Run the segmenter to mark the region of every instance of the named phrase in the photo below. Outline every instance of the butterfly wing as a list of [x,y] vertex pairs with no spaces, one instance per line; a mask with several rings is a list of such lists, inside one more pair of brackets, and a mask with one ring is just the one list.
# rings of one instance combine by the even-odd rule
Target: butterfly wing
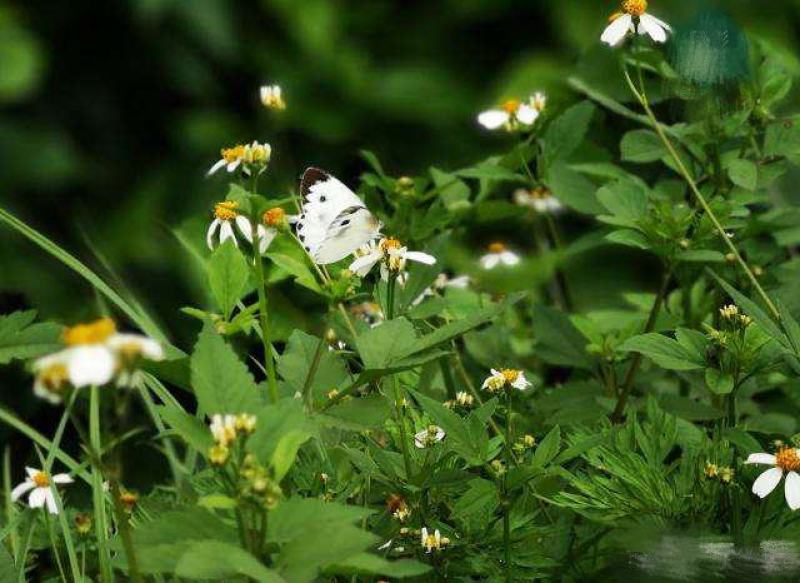
[[346,257],[375,236],[378,230],[378,221],[366,208],[360,198],[341,182],[326,172],[317,168],[308,168],[301,179],[301,193],[303,197],[303,211],[296,225],[297,236],[316,263],[323,264],[336,262]]

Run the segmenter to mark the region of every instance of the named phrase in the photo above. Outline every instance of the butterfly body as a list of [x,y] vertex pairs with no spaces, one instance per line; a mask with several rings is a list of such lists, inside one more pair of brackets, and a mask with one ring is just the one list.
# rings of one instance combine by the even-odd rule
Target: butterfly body
[[296,234],[308,253],[317,264],[330,264],[345,258],[373,239],[379,234],[380,224],[374,215],[367,209],[362,200],[345,185],[329,174],[316,168],[310,168],[305,171],[301,183],[301,193],[303,197],[303,208],[301,216],[296,225]]

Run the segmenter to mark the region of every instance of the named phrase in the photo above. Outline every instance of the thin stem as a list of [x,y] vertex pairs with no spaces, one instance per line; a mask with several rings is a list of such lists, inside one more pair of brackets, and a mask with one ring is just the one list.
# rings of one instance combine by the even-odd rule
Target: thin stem
[[318,369],[324,350],[326,342],[324,338],[320,338],[317,346],[303,386],[303,390],[304,402],[308,410],[311,411],[313,407],[313,394],[312,390],[314,378]]
[[650,120],[658,136],[668,151],[680,173],[689,186],[694,195],[726,245],[773,316],[776,320],[781,321],[780,313],[740,254],[738,250],[731,240],[706,200],[673,144],[662,127],[651,108],[642,83],[640,92],[636,87],[627,70],[623,72],[630,89],[642,106],[647,116]]
[[511,501],[509,496],[507,478],[511,465],[512,458],[511,453],[512,423],[512,398],[510,389],[506,386],[506,408],[505,431],[505,446],[504,450],[505,466],[505,472],[502,478],[503,506],[503,537],[505,564],[506,578],[506,583],[513,583],[513,567],[511,553],[510,528],[510,515]]
[[[271,401],[275,403],[279,400],[276,371],[273,357],[268,318],[268,304],[266,292],[266,284],[262,260],[258,249],[259,245],[257,234],[254,245],[254,260],[258,291],[259,313],[259,317],[264,354],[264,361],[267,372],[269,393]],[[256,224],[254,220],[254,232],[256,232]]]
[[131,530],[127,514],[121,499],[121,492],[118,480],[112,476],[109,481],[112,495],[113,507],[117,525],[122,541],[128,565],[128,571],[131,581],[139,583],[143,581],[142,577],[139,571],[138,561],[133,542]]
[[99,457],[102,451],[102,444],[100,426],[100,399],[98,387],[92,386],[90,390],[90,411],[89,428],[92,463],[92,494],[95,519],[95,531],[97,539],[101,577],[102,581],[106,583],[113,581],[113,576],[108,537],[108,525],[103,487],[103,478],[101,470]]
[[[630,393],[633,387],[634,381],[642,360],[642,353],[636,353],[633,358],[627,372],[614,410],[611,416],[612,421],[616,423],[621,421],[627,402]],[[654,328],[656,323],[662,306],[667,294],[672,277],[672,268],[670,267],[665,275],[660,289],[655,299],[647,320],[643,333],[650,333]]]

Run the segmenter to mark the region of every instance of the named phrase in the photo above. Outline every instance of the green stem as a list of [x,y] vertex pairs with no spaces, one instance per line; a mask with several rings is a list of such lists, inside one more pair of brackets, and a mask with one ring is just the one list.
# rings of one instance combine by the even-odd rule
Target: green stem
[[[406,473],[406,480],[412,479],[412,469],[411,458],[409,450],[409,438],[405,422],[405,416],[403,410],[403,399],[396,374],[391,377],[395,410],[396,421],[399,426],[401,445]],[[390,273],[389,280],[387,284],[387,320],[394,319],[394,302],[396,279],[396,274]]]
[[132,582],[141,583],[143,580],[139,570],[138,561],[133,542],[131,530],[127,514],[121,499],[121,492],[119,484],[116,478],[110,477],[110,484],[114,512],[118,529],[122,539],[123,547],[127,559],[128,567],[128,573]]
[[[267,371],[269,392],[271,401],[275,404],[279,399],[277,384],[277,379],[272,349],[268,319],[268,304],[266,292],[266,284],[262,260],[258,248],[259,244],[257,238],[254,241],[254,259],[258,290],[259,312],[259,317],[264,354],[265,367]],[[254,221],[254,232],[256,232],[256,224]]]
[[313,394],[312,390],[314,378],[318,369],[325,347],[326,343],[324,338],[320,338],[304,383],[303,390],[304,402],[307,408],[310,412],[313,408]]
[[733,255],[762,300],[776,320],[781,321],[780,313],[738,251],[706,200],[673,144],[665,132],[651,108],[642,83],[640,92],[637,88],[626,69],[624,73],[630,89],[643,108],[658,136],[668,151],[680,173],[689,186],[694,195],[729,250]]
[[394,273],[390,273],[388,282],[387,283],[387,307],[387,315],[386,313],[387,320],[392,320],[394,317],[395,295],[396,280],[396,276]]
[[92,386],[90,390],[90,412],[89,427],[91,454],[93,461],[91,470],[92,478],[92,495],[95,520],[95,531],[98,547],[101,578],[104,583],[108,583],[114,580],[111,564],[108,536],[108,523],[105,504],[105,497],[103,489],[103,478],[101,470],[99,457],[102,451],[102,444],[100,426],[100,396],[98,387]]
[[505,460],[505,472],[502,479],[503,505],[503,537],[505,564],[506,578],[506,583],[513,583],[513,568],[511,552],[510,521],[510,516],[511,502],[508,489],[507,477],[511,467],[512,412],[512,400],[511,391],[507,386],[506,391],[506,407],[505,440],[504,456]]
[[[627,402],[628,398],[633,387],[634,381],[642,360],[642,353],[636,353],[633,358],[627,372],[614,410],[611,416],[612,421],[616,423],[621,422]],[[643,333],[650,333],[654,328],[656,323],[662,306],[668,292],[673,270],[671,266],[665,275],[660,289],[655,299],[647,320]]]

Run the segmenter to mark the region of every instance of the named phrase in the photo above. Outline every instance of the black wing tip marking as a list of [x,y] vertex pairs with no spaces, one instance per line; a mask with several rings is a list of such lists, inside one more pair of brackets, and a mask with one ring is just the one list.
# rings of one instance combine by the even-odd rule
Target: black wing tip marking
[[330,178],[330,174],[322,169],[315,167],[308,167],[304,172],[301,179],[300,190],[301,196],[305,199],[307,196],[311,187],[320,182],[326,181]]

